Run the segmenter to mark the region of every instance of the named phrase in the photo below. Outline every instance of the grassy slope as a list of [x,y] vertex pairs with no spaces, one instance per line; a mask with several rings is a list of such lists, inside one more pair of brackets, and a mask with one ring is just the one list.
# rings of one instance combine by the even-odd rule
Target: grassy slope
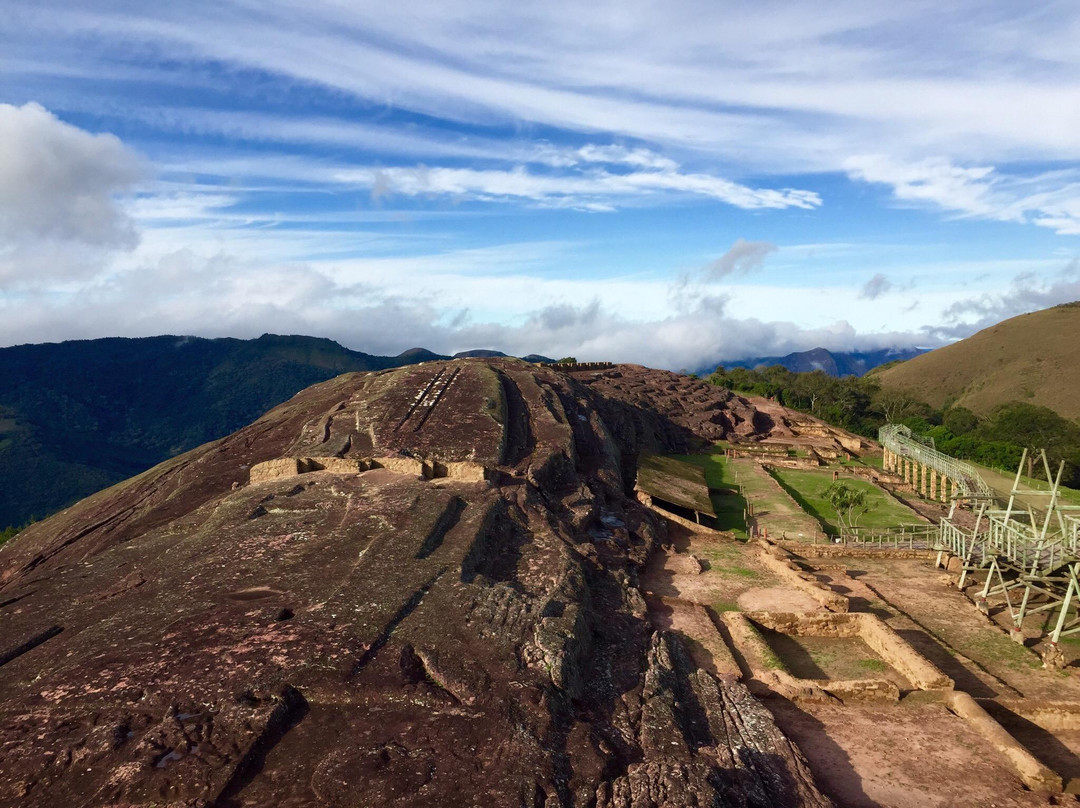
[[[987,467],[971,461],[964,461],[969,463],[977,469],[982,477],[1001,499],[1007,499],[1014,483],[1015,477],[1015,472],[1011,473]],[[1059,489],[1059,502],[1064,505],[1075,506],[1080,506],[1080,490],[1072,489],[1062,486]],[[1022,490],[1049,491],[1049,484],[1044,480],[1036,480],[1022,475],[1020,483]],[[1042,510],[1049,499],[1044,496],[1034,496],[1030,497],[1020,496],[1019,500],[1023,503],[1029,504],[1037,510]]]
[[1011,318],[959,342],[874,373],[885,388],[906,390],[915,397],[939,408],[948,403],[959,404],[981,414],[987,413],[1000,404],[1017,401],[1045,406],[1070,419],[1080,418],[1080,303],[1072,303]]

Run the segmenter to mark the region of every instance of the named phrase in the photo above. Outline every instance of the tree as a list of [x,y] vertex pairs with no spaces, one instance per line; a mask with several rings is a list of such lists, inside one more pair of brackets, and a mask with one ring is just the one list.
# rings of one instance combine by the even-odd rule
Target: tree
[[874,400],[874,408],[884,416],[887,423],[899,422],[905,418],[916,413],[920,408],[920,402],[903,390],[886,389],[879,391]]
[[821,370],[798,374],[792,387],[792,394],[803,404],[802,408],[807,410],[814,415],[820,415],[820,403],[829,398],[835,381]]
[[578,364],[576,357],[571,356],[561,358],[556,362],[559,364]]
[[36,521],[36,517],[32,516],[20,526],[11,525],[0,531],[0,548],[16,535]]
[[966,434],[977,428],[979,424],[978,417],[970,410],[961,406],[954,406],[945,411],[943,418],[943,425],[954,435],[958,436]]
[[[1014,402],[998,407],[992,415],[990,421],[979,428],[979,436],[985,440],[1006,442],[1028,450],[1028,477],[1040,475],[1040,470],[1035,464],[1035,456],[1039,449],[1046,449],[1049,462],[1055,466],[1064,459],[1068,466],[1080,447],[1080,426],[1066,419],[1047,407],[1018,402]],[[1066,473],[1069,479],[1075,475],[1070,468]]]
[[854,528],[858,520],[868,509],[866,502],[866,491],[855,488],[845,482],[834,482],[825,490],[824,495],[826,499],[835,509],[837,516],[837,520],[842,532],[846,529]]

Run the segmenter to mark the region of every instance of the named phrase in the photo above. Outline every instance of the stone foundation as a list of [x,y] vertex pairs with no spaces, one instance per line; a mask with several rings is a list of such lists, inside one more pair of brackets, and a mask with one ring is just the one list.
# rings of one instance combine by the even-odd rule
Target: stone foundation
[[953,713],[964,719],[995,748],[1008,758],[1025,784],[1034,791],[1045,793],[1060,793],[1063,789],[1063,783],[1060,777],[1037,759],[992,718],[969,694],[961,691],[953,691],[946,696],[946,704]]
[[371,460],[330,457],[296,457],[294,458],[280,458],[253,465],[249,471],[250,484],[256,484],[271,480],[291,477],[315,471],[326,471],[339,474],[354,474],[371,469]]
[[382,468],[395,473],[431,479],[447,478],[468,482],[482,482],[492,479],[496,473],[481,464],[469,461],[456,461],[424,460],[410,457],[395,456],[372,458],[304,457],[279,458],[253,465],[249,472],[250,485],[268,481],[292,477],[311,472],[322,471],[337,474],[356,474],[376,468]]
[[850,607],[848,599],[821,584],[810,574],[799,569],[793,560],[793,555],[783,548],[761,538],[758,543],[762,549],[759,557],[765,567],[788,585],[807,594],[831,612],[846,613]]
[[793,636],[810,636],[848,638],[859,638],[884,661],[899,672],[918,690],[952,690],[955,682],[913,648],[877,616],[869,613],[827,614],[823,613],[811,614],[760,612],[747,612],[745,618],[776,632]]

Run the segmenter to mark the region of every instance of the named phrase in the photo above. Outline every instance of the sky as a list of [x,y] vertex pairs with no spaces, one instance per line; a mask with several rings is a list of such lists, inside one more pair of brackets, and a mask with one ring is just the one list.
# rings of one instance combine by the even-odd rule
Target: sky
[[170,334],[253,337],[266,332],[320,336],[369,353],[393,354],[418,345],[443,353],[479,348],[696,369],[730,360],[824,347],[835,351],[941,345],[1016,314],[1080,298],[1080,6],[1073,0],[1027,4],[988,1],[582,2],[178,0],[173,3],[4,0],[0,24],[0,345],[101,337]]

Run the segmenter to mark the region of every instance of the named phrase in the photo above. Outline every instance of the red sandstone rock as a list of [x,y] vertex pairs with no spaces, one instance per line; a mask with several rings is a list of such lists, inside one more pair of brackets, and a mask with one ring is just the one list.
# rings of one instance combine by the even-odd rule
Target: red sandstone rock
[[[234,435],[187,453],[31,527],[0,553],[0,806],[591,806],[641,808],[663,805],[825,805],[800,756],[744,687],[695,670],[673,636],[651,632],[636,579],[658,535],[650,514],[628,495],[639,450],[685,450],[691,441],[752,428],[753,412],[723,391],[703,390],[689,417],[676,413],[675,395],[658,411],[629,387],[619,394],[513,360],[469,360],[344,376],[309,389]],[[253,465],[283,458],[307,458],[289,474],[249,474]]]

